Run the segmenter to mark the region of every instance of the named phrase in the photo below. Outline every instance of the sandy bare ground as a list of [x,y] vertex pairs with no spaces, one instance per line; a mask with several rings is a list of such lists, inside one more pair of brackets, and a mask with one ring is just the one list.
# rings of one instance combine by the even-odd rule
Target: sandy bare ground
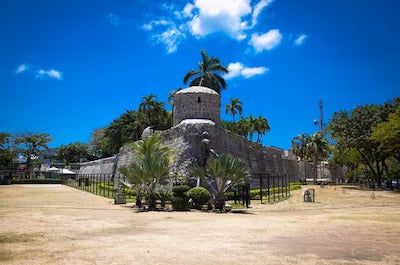
[[365,264],[400,264],[400,194],[382,191],[363,191],[349,187],[316,187],[316,203],[302,203],[304,189],[292,192],[292,197],[287,201],[272,205],[255,205],[245,213],[222,214],[199,212],[155,212],[137,213],[127,206],[112,205],[114,201],[68,187],[57,185],[14,185],[0,187],[0,263],[5,264],[202,264]]

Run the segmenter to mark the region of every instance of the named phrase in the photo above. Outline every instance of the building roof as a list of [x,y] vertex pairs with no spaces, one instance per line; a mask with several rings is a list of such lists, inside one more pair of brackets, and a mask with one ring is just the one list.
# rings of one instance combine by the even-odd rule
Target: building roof
[[209,88],[201,86],[193,86],[179,91],[175,94],[185,94],[192,93],[190,94],[196,93],[194,94],[200,93],[211,94],[220,95],[217,92]]

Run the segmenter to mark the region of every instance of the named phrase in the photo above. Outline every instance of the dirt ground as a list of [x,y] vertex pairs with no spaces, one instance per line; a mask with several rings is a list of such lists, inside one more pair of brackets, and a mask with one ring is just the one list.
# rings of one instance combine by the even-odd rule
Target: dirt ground
[[293,192],[289,200],[275,204],[254,204],[251,209],[238,213],[223,214],[200,212],[146,212],[138,213],[128,206],[114,205],[112,200],[60,185],[13,185],[0,187],[0,264],[7,264],[206,264],[361,264],[365,265],[380,264],[400,264],[400,193],[381,191],[363,191],[353,187],[336,186],[320,187],[315,185],[316,203],[303,203],[303,193],[308,186]]

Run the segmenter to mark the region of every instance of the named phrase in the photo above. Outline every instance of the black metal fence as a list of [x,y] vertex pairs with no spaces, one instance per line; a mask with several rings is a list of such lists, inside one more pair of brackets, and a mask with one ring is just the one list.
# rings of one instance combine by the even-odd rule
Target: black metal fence
[[266,203],[274,203],[282,201],[288,199],[290,196],[290,179],[288,175],[267,175],[257,174],[253,175],[249,182],[244,185],[234,185],[231,190],[226,199],[234,202],[234,204],[241,204],[247,207],[251,204],[251,200],[259,200],[261,204]]
[[[253,175],[250,180],[244,185],[233,185],[227,195],[226,200],[234,201],[235,204],[244,204],[247,208],[251,204],[251,200],[258,200],[262,203],[275,203],[285,200],[290,197],[290,178],[286,175],[260,175]],[[110,174],[77,174],[79,175],[68,176],[64,177],[62,182],[65,185],[89,192],[109,198],[116,198],[117,196],[118,187],[114,186],[114,183],[118,183],[119,188],[121,182],[127,182],[127,178],[123,175],[119,174],[114,175]],[[134,193],[127,193],[125,189],[125,195],[128,200],[134,198]]]
[[[63,184],[72,187],[98,195],[103,196],[109,198],[116,198],[117,187],[114,186],[114,183],[119,183],[120,180],[126,182],[126,177],[122,175],[118,174],[114,175],[110,174],[79,174],[77,175],[63,178]],[[133,198],[133,194],[126,193],[127,199]]]

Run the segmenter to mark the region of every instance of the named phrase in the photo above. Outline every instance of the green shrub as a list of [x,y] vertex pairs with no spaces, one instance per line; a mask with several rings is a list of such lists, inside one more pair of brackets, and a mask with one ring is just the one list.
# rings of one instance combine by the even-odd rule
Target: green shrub
[[190,190],[191,188],[189,186],[185,185],[177,185],[179,186],[174,186],[172,189],[173,195],[176,197],[186,197],[186,192]]
[[162,208],[163,207],[165,206],[167,202],[171,201],[172,197],[173,197],[173,193],[171,192],[165,191],[167,192],[165,192],[160,191],[156,193],[157,196],[161,203]]
[[186,197],[187,198],[177,197],[172,197],[171,202],[172,205],[174,210],[177,211],[185,211],[189,209],[188,204],[188,200],[190,200]]
[[203,187],[196,187],[187,191],[186,195],[193,200],[194,207],[197,209],[201,209],[201,207],[202,205],[207,203],[211,197],[211,195],[209,191]]
[[175,186],[172,188],[173,194],[173,196],[171,200],[171,203],[174,209],[175,210],[179,211],[188,210],[188,201],[189,199],[186,194],[190,189],[190,187],[186,185],[178,185],[180,186]]

